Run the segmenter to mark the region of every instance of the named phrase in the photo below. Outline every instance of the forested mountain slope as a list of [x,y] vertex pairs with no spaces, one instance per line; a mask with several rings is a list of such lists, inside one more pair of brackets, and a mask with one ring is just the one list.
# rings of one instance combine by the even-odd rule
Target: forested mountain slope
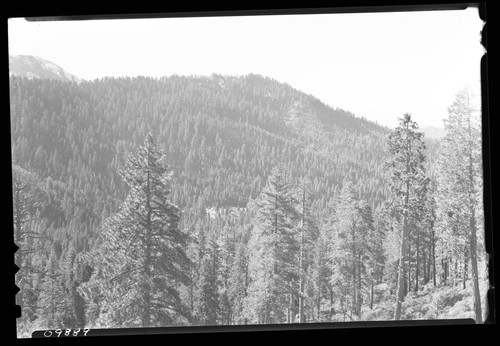
[[280,163],[286,164],[294,177],[306,177],[313,182],[314,201],[318,209],[324,208],[346,179],[352,180],[360,196],[376,206],[384,199],[384,141],[388,130],[340,109],[332,109],[313,97],[302,93],[285,84],[256,75],[233,77],[214,75],[210,77],[126,78],[106,78],[89,82],[74,83],[11,77],[11,122],[13,161],[24,168],[55,181],[60,188],[55,202],[61,202],[59,215],[70,215],[78,204],[99,218],[104,208],[107,213],[113,211],[126,192],[118,174],[125,157],[143,141],[147,132],[151,132],[165,153],[173,171],[173,199],[182,208],[194,206],[242,207],[261,190],[272,167]]
[[340,109],[336,109],[287,85],[259,75],[233,76],[190,76],[113,78],[76,82],[10,76],[14,236],[21,249],[15,253],[20,269],[16,282],[22,290],[16,297],[24,313],[17,326],[21,335],[50,327],[89,328],[287,323],[332,321],[472,317],[481,322],[486,284],[482,227],[480,145],[478,114],[465,104],[467,93],[458,94],[449,115],[445,138],[428,140],[408,114],[399,115],[399,125],[392,131]]

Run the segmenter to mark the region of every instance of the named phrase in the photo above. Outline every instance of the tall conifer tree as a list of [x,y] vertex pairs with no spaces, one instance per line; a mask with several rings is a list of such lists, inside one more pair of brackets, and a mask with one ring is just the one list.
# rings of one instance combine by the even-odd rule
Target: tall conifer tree
[[290,306],[290,295],[296,296],[298,291],[297,270],[295,264],[298,257],[298,245],[296,241],[296,229],[298,218],[291,182],[289,177],[282,168],[274,168],[265,187],[255,202],[254,226],[249,243],[249,272],[251,280],[246,299],[245,309],[248,319],[261,323],[279,323],[287,320]]
[[446,135],[444,139],[443,149],[441,153],[440,167],[438,179],[438,203],[442,219],[446,222],[449,229],[455,230],[452,235],[454,243],[464,243],[469,250],[472,276],[472,288],[474,299],[474,311],[476,323],[482,323],[482,312],[479,289],[478,250],[478,233],[482,227],[480,216],[482,212],[482,168],[480,115],[474,105],[473,97],[468,89],[464,89],[456,95],[454,102],[448,110],[449,115],[445,122]]
[[101,315],[106,315],[112,325],[145,327],[174,325],[184,322],[189,316],[188,309],[181,300],[180,293],[181,286],[189,284],[189,268],[190,262],[186,254],[188,235],[179,228],[180,210],[169,200],[171,175],[160,151],[154,142],[152,135],[148,133],[144,145],[139,148],[137,155],[130,155],[124,168],[120,173],[130,189],[126,199],[117,213],[106,220],[101,236],[101,241],[91,262],[94,267],[94,277],[81,289],[89,299],[94,294],[100,295],[99,301],[103,304],[98,311]]
[[425,144],[423,141],[423,133],[418,131],[418,126],[416,122],[412,120],[410,114],[405,114],[399,120],[399,124],[389,136],[387,149],[389,154],[388,166],[391,176],[391,198],[392,206],[401,216],[402,222],[400,235],[399,254],[399,261],[397,273],[396,305],[394,315],[395,320],[401,319],[401,310],[405,292],[405,279],[409,272],[409,257],[408,248],[410,233],[410,228],[416,225],[414,221],[423,216],[417,213],[420,204],[422,194],[428,182],[425,172]]

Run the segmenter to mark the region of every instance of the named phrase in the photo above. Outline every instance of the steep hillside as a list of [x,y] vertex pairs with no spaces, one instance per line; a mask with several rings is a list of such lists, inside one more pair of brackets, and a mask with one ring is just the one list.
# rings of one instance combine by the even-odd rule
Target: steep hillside
[[[77,83],[54,79],[18,77],[10,76],[13,216],[14,236],[21,249],[15,259],[20,268],[15,280],[21,290],[16,298],[24,313],[18,324],[19,335],[28,336],[35,330],[63,328],[105,328],[198,325],[301,323],[329,321],[456,318],[475,317],[479,323],[484,316],[486,277],[485,252],[477,245],[482,243],[481,207],[472,205],[468,223],[464,203],[447,204],[451,200],[468,203],[472,200],[442,188],[455,184],[459,193],[469,190],[459,184],[480,179],[455,179],[457,171],[444,172],[438,163],[447,158],[450,167],[462,167],[450,160],[461,156],[451,151],[465,142],[447,135],[448,142],[430,138],[421,142],[409,115],[390,135],[388,129],[335,108],[278,81],[257,75],[235,76],[175,76],[160,78],[107,78]],[[466,224],[477,225],[477,243],[472,245]],[[397,178],[406,175],[412,183],[404,185]],[[470,153],[480,153],[478,147],[470,147]],[[478,145],[474,137],[466,143]],[[393,167],[385,165],[392,158]]]
[[386,193],[384,170],[386,129],[341,110],[328,107],[315,98],[274,80],[255,75],[236,77],[213,75],[209,77],[127,78],[107,78],[95,81],[69,84],[57,81],[11,77],[11,125],[14,162],[27,169],[60,182],[65,190],[59,198],[66,205],[91,205],[97,216],[104,208],[111,211],[126,192],[118,174],[125,155],[134,150],[144,139],[147,132],[151,132],[163,149],[174,172],[173,192],[176,203],[183,207],[201,206],[231,206],[242,207],[261,190],[271,169],[278,163],[286,164],[294,177],[305,177],[312,181],[315,207],[319,211],[324,209],[346,179],[351,180],[360,196],[374,205],[380,204]]
[[9,75],[24,77],[31,79],[33,78],[57,80],[62,81],[71,81],[80,82],[82,79],[69,73],[59,66],[51,62],[36,56],[26,55],[15,55],[13,56],[9,56]]

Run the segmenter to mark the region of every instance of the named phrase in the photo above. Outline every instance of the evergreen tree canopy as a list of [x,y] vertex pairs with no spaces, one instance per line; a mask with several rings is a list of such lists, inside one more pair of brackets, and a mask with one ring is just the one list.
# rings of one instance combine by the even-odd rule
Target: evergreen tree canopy
[[401,317],[401,307],[405,292],[404,287],[405,283],[404,279],[409,271],[405,268],[409,266],[408,248],[410,229],[414,230],[418,223],[424,216],[422,212],[424,196],[429,182],[425,170],[425,144],[423,140],[423,133],[418,131],[418,124],[412,120],[410,114],[404,114],[396,128],[389,136],[387,148],[390,158],[387,164],[391,175],[391,200],[392,206],[402,219],[402,228],[400,236],[398,270],[397,299],[394,318],[398,321]]
[[108,218],[104,224],[102,233],[95,257],[91,262],[96,273],[83,291],[89,300],[93,290],[97,290],[102,297],[102,301],[111,311],[107,311],[105,306],[100,308],[101,312],[115,314],[112,319],[120,321],[122,326],[157,326],[182,323],[184,319],[190,317],[186,308],[180,298],[180,287],[189,283],[188,267],[190,263],[185,251],[188,240],[187,234],[178,227],[180,215],[179,209],[168,200],[170,175],[167,166],[163,161],[163,156],[154,143],[152,136],[148,134],[144,144],[135,155],[130,156],[121,174],[129,186],[130,191],[119,212]]
[[[482,249],[477,249],[478,237],[482,236],[483,224],[482,220],[483,210],[483,188],[480,115],[476,108],[473,96],[470,90],[464,89],[456,95],[454,102],[448,110],[449,115],[445,122],[446,134],[441,152],[438,179],[438,200],[439,218],[444,225],[445,231],[441,238],[443,250],[455,257],[464,256],[467,263],[470,256],[472,272],[475,319],[478,324],[483,320],[479,289],[478,268],[478,255],[483,253]],[[465,285],[467,271],[465,271],[463,281]]]

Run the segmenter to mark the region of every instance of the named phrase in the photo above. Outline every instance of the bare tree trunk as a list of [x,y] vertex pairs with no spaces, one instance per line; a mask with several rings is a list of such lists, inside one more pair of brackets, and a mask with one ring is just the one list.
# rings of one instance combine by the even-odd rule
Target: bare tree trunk
[[374,295],[374,281],[372,276],[371,280],[371,284],[370,297],[370,307],[371,311],[373,309]]
[[464,247],[464,257],[463,284],[463,289],[466,289],[466,284],[468,277],[468,271],[469,253],[469,248],[466,243],[466,245]]
[[[404,288],[405,284],[404,275],[405,277],[404,263],[406,258],[406,254],[407,244],[406,246],[407,239],[408,215],[407,210],[405,210],[403,222],[403,227],[400,242],[399,267],[398,265],[398,277],[396,293],[397,294],[396,301],[396,307],[394,315],[394,320],[400,320],[401,314],[402,302],[404,298]],[[409,192],[409,187],[407,188],[406,202],[408,202]]]
[[447,284],[449,273],[449,259],[447,258],[445,259],[444,272],[444,281],[445,285]]
[[448,262],[449,263],[448,268],[448,277],[451,282],[451,286],[455,286],[456,282],[455,269],[457,268],[453,266],[455,262],[454,259],[451,255]]
[[476,224],[475,217],[475,213],[473,207],[472,209],[470,220],[470,227],[471,231],[470,238],[470,253],[472,270],[472,274],[474,297],[474,303],[475,319],[476,323],[482,323],[482,311],[480,298],[479,285],[478,271],[477,252]]
[[456,286],[458,281],[458,272],[459,274],[458,265],[458,259],[456,259],[455,262],[455,266],[453,278],[453,286]]
[[[409,292],[411,291],[411,255],[412,257],[411,248],[411,240],[409,237],[408,242],[408,246],[407,261],[407,272],[408,278],[407,276],[408,284],[407,289],[405,295]],[[407,235],[409,236],[409,234]]]
[[[194,315],[194,290],[195,280],[193,279],[192,278],[189,286],[190,290],[189,296],[190,294],[190,310],[193,317]],[[190,268],[191,277],[193,277],[193,267]]]
[[[400,242],[399,266],[398,271],[398,279],[397,288],[396,307],[394,317],[395,320],[400,320],[401,316],[402,303],[405,294],[404,289],[404,271],[405,261],[407,256],[406,252],[407,248],[408,234],[408,213],[410,190],[410,183],[407,179],[405,183],[406,185],[403,221],[403,227]],[[406,172],[409,173],[409,161],[407,157],[406,164]],[[408,143],[408,152],[411,150],[410,143]]]
[[320,320],[321,300],[321,291],[320,289],[318,293],[317,306],[317,318],[318,322]]
[[433,281],[434,276],[433,265],[432,250],[429,246],[428,252],[427,263],[427,274],[428,276],[427,283]]
[[357,293],[357,300],[356,313],[358,316],[362,316],[361,315],[362,298],[361,295],[362,287],[361,268],[361,254],[358,254],[358,274]]
[[300,243],[299,266],[299,292],[300,290],[299,297],[299,323],[305,323],[304,312],[304,282],[305,280],[303,271],[304,271],[303,265],[304,247],[304,238],[305,216],[305,208],[306,196],[305,187],[303,187],[302,210],[302,221],[300,237]]
[[469,219],[470,229],[470,254],[472,271],[472,275],[474,295],[474,307],[476,323],[482,323],[482,313],[479,286],[477,254],[477,236],[475,210],[475,184],[473,150],[471,120],[469,116],[468,121],[469,143],[469,205],[470,215]]
[[422,257],[423,280],[423,283],[424,285],[428,283],[429,279],[428,268],[427,253],[424,247]]
[[334,310],[334,299],[333,290],[330,286],[330,320],[333,320]]
[[417,234],[416,253],[416,260],[415,279],[415,285],[414,292],[417,292],[419,287],[419,283],[420,265],[419,261],[420,257],[420,230],[421,229],[417,228]]
[[287,316],[287,323],[292,323],[294,322],[293,315],[293,298],[291,293],[289,293],[288,296],[289,303],[288,307]]
[[433,269],[432,268],[433,276],[433,282],[434,286],[437,286],[436,277],[436,265],[435,246],[435,232],[433,227],[432,226],[431,237],[431,248],[432,246],[431,253],[432,251],[431,257]]

